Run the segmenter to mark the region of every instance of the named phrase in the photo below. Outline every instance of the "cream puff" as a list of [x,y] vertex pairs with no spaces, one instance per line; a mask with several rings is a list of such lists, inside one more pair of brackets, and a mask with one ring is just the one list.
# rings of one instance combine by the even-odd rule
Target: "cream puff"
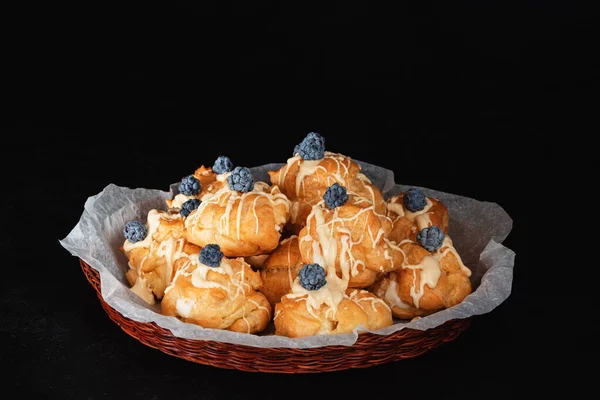
[[132,287],[132,291],[148,303],[153,305],[157,299],[161,299],[167,286],[171,283],[172,279],[176,272],[176,264],[178,259],[199,251],[198,247],[187,241],[183,220],[180,214],[153,209],[148,212],[146,224],[139,221],[130,221],[126,224],[123,232],[126,239],[121,249],[128,259],[129,270],[126,274],[126,278]]
[[259,290],[262,285],[260,274],[254,271],[241,257],[230,259],[224,257],[218,245],[210,244],[203,248],[200,252],[178,260],[178,270],[171,284],[165,291],[161,304],[161,310],[164,315],[173,316],[185,322],[196,324],[205,328],[222,329],[245,333],[257,333],[263,331],[271,320],[272,308],[265,296]]
[[204,194],[197,208],[190,212],[185,221],[187,237],[190,242],[202,247],[212,243],[218,244],[226,257],[247,257],[267,254],[274,250],[279,243],[283,228],[289,219],[290,211],[290,203],[286,196],[282,194],[277,186],[270,186],[264,182],[254,181],[251,171],[247,168],[237,167],[230,172],[218,175],[216,180],[220,187],[216,192]]
[[296,235],[305,226],[305,222],[314,205],[320,202],[328,187],[335,183],[344,186],[351,193],[371,203],[379,214],[385,214],[385,201],[381,192],[361,171],[360,166],[349,157],[336,153],[325,151],[325,139],[317,133],[311,132],[304,139],[294,150],[294,156],[288,159],[286,165],[278,170],[269,171],[271,183],[278,186],[282,192],[290,199],[292,208],[290,223],[286,228]]

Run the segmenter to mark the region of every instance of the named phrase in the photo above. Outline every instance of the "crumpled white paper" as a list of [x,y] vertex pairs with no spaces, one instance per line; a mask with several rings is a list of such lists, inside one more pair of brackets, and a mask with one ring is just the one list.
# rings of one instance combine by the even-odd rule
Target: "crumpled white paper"
[[[109,305],[126,317],[139,322],[154,322],[181,338],[209,340],[259,347],[311,348],[330,345],[341,345],[350,346],[357,340],[359,329],[350,334],[325,335],[299,338],[290,338],[273,335],[255,335],[205,328],[180,321],[174,317],[161,315],[159,305],[150,306],[131,291],[125,277],[128,267],[127,259],[118,248],[124,243],[122,229],[127,222],[134,219],[145,221],[147,213],[154,208],[166,210],[166,199],[172,198],[178,185],[172,184],[169,192],[149,189],[133,189],[109,184],[103,191],[87,199],[80,221],[60,244],[74,256],[79,257],[100,273],[102,296]],[[473,271],[471,278],[474,290],[462,303],[411,322],[397,322],[393,325],[377,331],[368,331],[377,334],[386,335],[405,328],[424,330],[436,327],[451,319],[459,319],[490,312],[511,294],[515,253],[501,244],[512,229],[512,219],[498,204],[469,198],[425,188],[421,188],[427,196],[440,199],[449,208],[449,234],[465,265]],[[362,171],[382,190],[386,198],[407,190],[409,186],[395,184],[393,171],[356,160],[362,166]],[[256,180],[269,181],[267,171],[279,169],[284,163],[262,165],[251,169]]]

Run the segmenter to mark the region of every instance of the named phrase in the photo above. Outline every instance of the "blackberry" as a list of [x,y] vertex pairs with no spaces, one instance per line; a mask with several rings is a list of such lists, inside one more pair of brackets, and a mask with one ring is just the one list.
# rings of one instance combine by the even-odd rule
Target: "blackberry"
[[339,207],[343,205],[348,201],[348,197],[346,188],[340,185],[337,182],[332,185],[328,187],[323,197],[323,198],[329,209],[333,209]]
[[230,189],[233,190],[243,192],[249,192],[253,190],[254,186],[254,180],[251,172],[248,168],[244,167],[236,167],[231,174],[227,179]]
[[148,234],[148,230],[146,226],[139,221],[135,220],[127,223],[123,229],[123,233],[127,240],[134,243],[144,240]]
[[193,198],[195,199],[190,199],[183,203],[180,210],[180,215],[184,217],[186,217],[194,210],[198,208],[201,202],[199,199]]
[[327,283],[326,278],[325,270],[319,264],[313,263],[315,264],[308,264],[303,266],[299,273],[299,280],[302,287],[308,290],[317,290],[324,286]]
[[201,192],[201,185],[199,180],[192,175],[184,177],[181,181],[179,185],[179,192],[183,194],[188,196],[195,195]]
[[203,248],[200,252],[199,258],[201,263],[211,267],[219,267],[220,264],[223,257],[223,254],[220,249],[220,246],[216,244],[209,244]]
[[442,245],[445,236],[442,230],[435,225],[423,229],[418,233],[417,238],[417,242],[428,251],[433,252],[439,249]]
[[427,203],[426,197],[420,189],[415,188],[411,188],[404,194],[403,198],[404,204],[409,211],[414,212],[419,211],[424,209]]
[[215,173],[220,174],[226,173],[232,171],[234,167],[232,162],[228,157],[224,156],[219,156],[216,160],[212,168]]

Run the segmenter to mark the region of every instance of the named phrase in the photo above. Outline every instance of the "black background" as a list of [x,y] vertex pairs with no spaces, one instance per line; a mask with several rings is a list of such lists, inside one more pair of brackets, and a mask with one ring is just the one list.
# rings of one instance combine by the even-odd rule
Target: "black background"
[[[23,395],[39,394],[47,398],[284,398],[302,396],[353,398],[393,396],[504,397],[526,392],[540,395],[566,388],[572,396],[586,388],[591,370],[582,369],[582,361],[597,353],[597,325],[586,323],[579,329],[563,329],[558,322],[565,317],[580,325],[584,312],[577,302],[586,290],[559,293],[555,286],[569,276],[550,273],[553,264],[564,270],[567,259],[544,226],[543,205],[556,209],[538,196],[546,190],[553,199],[565,181],[557,174],[567,168],[575,133],[591,131],[581,123],[594,109],[587,96],[596,96],[594,13],[561,1],[507,3],[483,1],[416,4],[400,3],[395,8],[354,1],[309,5],[303,2],[245,2],[240,4],[178,1],[166,4],[49,4],[5,10],[4,100],[2,163],[5,179],[2,252],[10,256],[3,266],[1,360],[10,373],[1,380]],[[395,170],[397,183],[423,186],[501,204],[514,220],[514,229],[504,244],[517,252],[512,296],[490,313],[474,318],[471,328],[456,340],[415,358],[362,370],[291,376],[221,370],[168,356],[129,337],[107,317],[74,258],[58,243],[78,221],[87,197],[98,193],[108,184],[162,189],[225,153],[238,165],[251,166],[287,160],[297,142],[312,130],[326,136],[328,149]]]

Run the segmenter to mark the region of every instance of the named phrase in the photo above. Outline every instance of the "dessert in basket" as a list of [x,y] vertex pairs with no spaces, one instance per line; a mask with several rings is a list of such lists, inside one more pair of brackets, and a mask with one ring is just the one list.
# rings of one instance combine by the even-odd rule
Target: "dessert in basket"
[[205,328],[224,329],[251,334],[260,334],[272,326],[276,335],[298,337],[351,332],[358,328],[377,330],[393,324],[395,320],[410,320],[456,305],[471,293],[470,270],[465,267],[448,234],[448,210],[440,200],[427,197],[416,188],[386,200],[380,189],[363,174],[359,165],[347,156],[325,151],[325,138],[311,131],[295,148],[293,156],[278,170],[269,171],[270,183],[255,181],[249,168],[236,166],[225,156],[218,157],[211,169],[203,166],[181,180],[178,195],[166,201],[167,211],[152,209],[143,221],[129,221],[124,228],[125,242],[121,248],[129,261],[128,281],[132,291],[150,304],[159,302],[162,313]]

